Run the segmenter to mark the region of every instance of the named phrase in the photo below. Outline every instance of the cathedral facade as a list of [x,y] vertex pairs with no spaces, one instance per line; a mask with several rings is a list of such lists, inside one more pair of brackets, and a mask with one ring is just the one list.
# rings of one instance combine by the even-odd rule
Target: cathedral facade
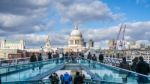
[[69,37],[68,43],[68,47],[69,51],[78,52],[80,52],[84,50],[85,49],[84,42],[84,37],[83,39],[82,34],[77,26],[76,26],[72,32],[71,33]]

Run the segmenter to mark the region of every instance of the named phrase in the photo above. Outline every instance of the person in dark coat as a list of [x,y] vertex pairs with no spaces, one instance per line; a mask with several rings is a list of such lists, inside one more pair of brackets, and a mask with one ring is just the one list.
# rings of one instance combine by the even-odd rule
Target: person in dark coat
[[[128,70],[130,70],[129,62],[128,64],[125,57],[124,58],[123,56],[122,61],[119,66],[121,68]],[[128,72],[122,70],[121,69],[120,74],[124,83],[127,83],[127,80]]]
[[59,84],[59,78],[57,74],[55,73],[54,73],[50,75],[49,78],[51,82],[51,84]]
[[43,59],[42,58],[42,54],[40,53],[38,57],[38,61],[42,61]]
[[[35,54],[33,53],[30,58],[30,62],[35,62],[37,61],[37,58]],[[35,69],[36,64],[34,63],[32,65],[32,70],[36,70]]]
[[93,54],[92,60],[95,61],[97,61],[97,58],[95,54]]
[[125,69],[130,70],[129,62],[128,64],[125,57],[123,57],[122,60],[122,62],[121,62],[119,67]]
[[[145,62],[142,56],[140,58],[139,56],[139,61],[136,68],[136,72],[144,75],[148,75],[150,73],[150,69],[149,64]],[[142,83],[148,83],[148,78],[143,76],[139,75],[138,79],[138,83],[142,84],[140,83],[144,84]]]
[[96,64],[95,63],[97,60],[97,58],[95,54],[93,54],[92,61],[93,59],[93,63],[91,64],[93,64],[93,68],[96,68]]
[[89,60],[91,60],[92,56],[90,52],[89,51],[87,58]]
[[99,60],[102,64],[103,63],[104,57],[104,55],[103,54],[99,54]]
[[[40,54],[39,52],[38,59],[39,62],[43,60],[41,52]],[[39,66],[39,70],[42,70],[40,69],[44,66],[42,65],[44,64],[40,63],[37,65]]]
[[61,84],[64,84],[64,81],[62,73],[60,76]]
[[92,56],[90,52],[89,52],[87,57],[89,65],[90,68],[90,65],[91,61],[90,61],[92,58]]
[[30,62],[36,62],[37,60],[36,55],[33,53],[30,58]]
[[48,54],[48,59],[52,59],[52,54],[53,53],[49,52],[48,52],[47,56]]
[[136,71],[137,64],[138,62],[138,57],[135,57],[132,61],[131,69],[132,71]]
[[83,83],[84,80],[85,79],[81,76],[79,72],[76,72],[76,74],[74,78],[74,84],[83,84],[84,82]]

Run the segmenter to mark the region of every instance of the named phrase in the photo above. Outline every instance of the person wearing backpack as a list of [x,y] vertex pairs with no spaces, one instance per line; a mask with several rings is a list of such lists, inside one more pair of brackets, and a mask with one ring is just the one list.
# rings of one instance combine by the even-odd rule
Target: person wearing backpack
[[51,84],[59,84],[59,78],[57,74],[55,73],[54,73],[50,75],[49,78],[51,82]]

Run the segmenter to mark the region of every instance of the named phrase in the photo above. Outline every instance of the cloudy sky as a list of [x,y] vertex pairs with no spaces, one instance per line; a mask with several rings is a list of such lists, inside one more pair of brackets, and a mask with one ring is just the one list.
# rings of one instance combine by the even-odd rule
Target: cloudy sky
[[74,29],[74,25],[78,25],[80,30],[81,30],[85,39],[85,41],[88,41],[88,39],[93,39],[95,42],[96,46],[106,47],[106,44],[109,39],[113,39],[117,37],[117,33],[119,30],[120,25],[123,23],[127,25],[125,36],[126,41],[127,40],[132,40],[149,43],[150,39],[150,0],[0,0],[0,39],[16,40],[20,39],[24,39],[26,42],[27,47],[39,47],[44,45],[44,42],[48,34],[49,36],[50,34],[50,38],[52,46],[56,47],[57,46],[62,46],[67,45],[67,40],[72,29],[73,30]]

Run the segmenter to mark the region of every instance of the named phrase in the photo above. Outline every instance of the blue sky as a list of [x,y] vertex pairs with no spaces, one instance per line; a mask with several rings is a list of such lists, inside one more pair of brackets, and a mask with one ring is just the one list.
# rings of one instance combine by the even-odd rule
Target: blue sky
[[103,0],[112,10],[112,11],[116,12],[120,12],[124,14],[125,14],[125,16],[127,19],[127,21],[145,21],[149,20],[150,16],[149,17],[150,11],[149,12],[150,6],[150,0],[123,0],[125,1],[119,0]]
[[[100,28],[116,25],[120,23],[128,22],[145,21],[149,21],[150,17],[149,14],[150,16],[150,0],[123,0],[125,1],[119,0],[100,0],[103,2],[109,7],[113,14],[118,13],[122,14],[122,18],[121,18],[117,21],[106,21],[102,22],[98,21],[91,21],[84,23],[78,24],[79,26],[89,28],[93,27],[98,28]],[[62,23],[60,21],[61,18],[57,11],[53,11],[53,12],[52,14],[50,10],[49,17],[48,15],[49,19],[53,19],[57,21],[58,22],[56,23],[60,25],[55,25],[55,31],[59,31],[59,29],[60,27],[69,28],[73,26],[74,26],[75,23],[72,22]],[[101,11],[99,10],[98,10],[96,11]]]
[[50,38],[53,46],[62,46],[67,45],[67,41],[70,33],[73,29],[74,25],[78,25],[85,39],[85,41],[88,41],[91,37],[95,42],[96,46],[101,47],[107,46],[107,44],[108,40],[116,38],[121,23],[123,23],[127,25],[126,37],[125,35],[126,40],[132,40],[140,42],[145,42],[149,43],[150,38],[148,38],[150,34],[150,0],[85,0],[87,1],[79,0],[20,0],[0,0],[0,31],[1,39],[22,39],[26,40],[26,42],[27,46],[38,47],[45,44],[44,43],[44,42],[48,34],[49,34],[51,38]]

